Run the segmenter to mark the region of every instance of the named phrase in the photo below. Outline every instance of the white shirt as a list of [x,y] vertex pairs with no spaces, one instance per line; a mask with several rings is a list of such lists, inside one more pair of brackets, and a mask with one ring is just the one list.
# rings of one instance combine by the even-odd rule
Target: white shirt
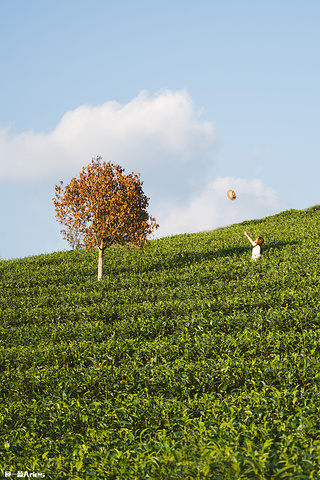
[[256,241],[252,242],[253,247],[254,247],[252,251],[252,260],[254,260],[254,261],[259,259],[261,255],[261,249],[260,245],[256,245]]

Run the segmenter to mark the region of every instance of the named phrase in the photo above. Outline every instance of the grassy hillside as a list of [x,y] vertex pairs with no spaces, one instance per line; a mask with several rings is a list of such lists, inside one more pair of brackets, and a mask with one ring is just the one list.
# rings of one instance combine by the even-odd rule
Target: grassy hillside
[[[303,211],[288,211],[272,217],[231,226],[220,230],[155,240],[143,251],[111,249],[105,253],[105,279],[96,282],[97,253],[78,250],[0,262],[0,472],[4,478],[6,471],[44,473],[46,479],[251,479],[320,479],[320,346],[320,297],[319,244],[320,206]],[[266,240],[261,262],[250,262],[251,246],[243,234],[244,229],[254,238],[261,234]]]

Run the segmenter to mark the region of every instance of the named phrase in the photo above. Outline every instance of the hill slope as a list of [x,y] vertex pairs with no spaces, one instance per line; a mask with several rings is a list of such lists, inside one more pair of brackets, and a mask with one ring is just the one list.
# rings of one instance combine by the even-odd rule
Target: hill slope
[[[246,222],[220,230],[154,240],[144,251],[109,249],[105,257],[105,278],[96,282],[96,252],[72,251],[1,262],[0,319],[0,388],[1,394],[0,421],[0,471],[44,473],[47,479],[73,478],[120,479],[247,479],[320,478],[319,389],[320,292],[319,245],[320,206],[303,211],[289,211],[261,220]],[[265,246],[261,262],[250,262],[251,247],[243,234],[245,228],[252,237],[265,236]]]

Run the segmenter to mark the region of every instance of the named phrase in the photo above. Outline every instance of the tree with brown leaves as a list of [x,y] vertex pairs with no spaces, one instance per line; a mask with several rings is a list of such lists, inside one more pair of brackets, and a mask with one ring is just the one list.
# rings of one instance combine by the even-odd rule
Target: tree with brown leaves
[[105,249],[112,246],[131,246],[142,247],[147,241],[147,237],[158,227],[155,218],[149,216],[147,209],[149,202],[142,189],[143,183],[140,179],[140,174],[124,174],[124,170],[121,166],[103,162],[101,157],[91,159],[91,163],[80,172],[79,178],[74,178],[64,187],[61,181],[59,186],[55,186],[55,196],[53,200],[58,221],[65,227],[61,232],[70,245],[84,246],[88,249],[97,248],[99,252],[98,271],[98,280],[102,279],[103,257]]

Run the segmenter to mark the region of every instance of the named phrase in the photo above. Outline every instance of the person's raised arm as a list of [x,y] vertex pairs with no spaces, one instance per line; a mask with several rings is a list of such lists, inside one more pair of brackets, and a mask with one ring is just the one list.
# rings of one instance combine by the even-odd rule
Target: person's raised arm
[[245,230],[244,234],[248,239],[252,245],[253,241],[247,233]]

